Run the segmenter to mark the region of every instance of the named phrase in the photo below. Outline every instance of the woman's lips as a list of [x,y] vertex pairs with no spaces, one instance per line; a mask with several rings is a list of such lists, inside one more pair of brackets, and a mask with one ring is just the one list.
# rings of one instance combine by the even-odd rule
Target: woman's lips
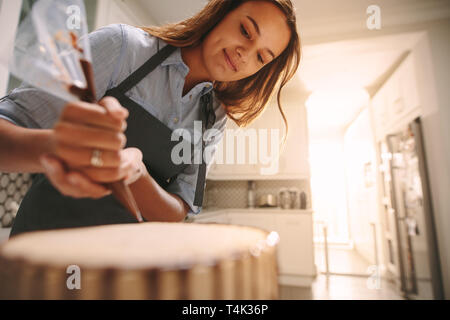
[[225,59],[229,67],[235,72],[237,72],[237,68],[236,67],[231,60],[226,51],[226,49],[223,49],[224,53]]

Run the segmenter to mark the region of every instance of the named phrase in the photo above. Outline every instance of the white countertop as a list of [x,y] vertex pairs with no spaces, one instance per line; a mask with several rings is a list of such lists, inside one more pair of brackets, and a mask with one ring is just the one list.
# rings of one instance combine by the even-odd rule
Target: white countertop
[[250,213],[248,214],[257,213],[263,213],[276,214],[280,213],[287,214],[312,214],[314,210],[308,209],[304,210],[300,209],[292,209],[270,208],[251,208],[253,209],[247,208],[205,208],[199,215],[214,215],[224,213]]
[[269,214],[296,214],[294,215],[303,214],[312,214],[314,210],[310,209],[303,210],[301,209],[292,209],[270,208],[251,208],[253,209],[247,208],[205,208],[198,215],[192,214],[188,214],[187,218],[184,222],[192,222],[196,220],[196,218],[203,217],[212,217],[223,214],[235,213],[256,214],[262,214],[260,213]]

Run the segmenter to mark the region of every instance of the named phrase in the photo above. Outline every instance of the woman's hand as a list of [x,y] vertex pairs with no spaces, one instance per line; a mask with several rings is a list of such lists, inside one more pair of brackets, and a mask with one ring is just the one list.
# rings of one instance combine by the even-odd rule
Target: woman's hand
[[[65,195],[80,198],[84,197],[99,198],[109,194],[109,190],[101,184],[127,179],[131,181],[136,178],[136,172],[142,162],[142,153],[137,149],[132,148],[123,150],[127,140],[123,133],[126,128],[125,120],[128,116],[128,111],[114,98],[108,97],[100,101],[98,105],[81,102],[71,103],[67,105],[53,131],[51,153],[41,159],[47,176],[56,188]],[[93,167],[90,161],[95,150],[101,152],[102,167]]]
[[92,167],[85,167],[82,171],[87,177],[93,181],[104,183],[115,181],[118,181],[124,179],[126,184],[128,185],[132,184],[142,177],[146,171],[146,169],[142,161],[143,156],[141,151],[136,148],[126,148],[128,149],[121,150],[119,154],[120,160],[118,168],[108,169],[100,169]]
[[[40,160],[46,169],[46,175],[52,183],[62,194],[76,198],[101,198],[111,194],[111,191],[101,184],[96,181],[98,172],[90,168],[85,168],[78,171],[67,169],[62,160],[50,155],[46,155]],[[121,159],[120,170],[127,185],[132,184],[145,175],[146,169],[142,161],[142,154],[140,150],[136,148],[128,148],[121,151]]]
[[111,194],[112,192],[104,186],[94,182],[78,171],[72,171],[67,169],[62,160],[50,155],[41,156],[41,162],[45,169],[45,174],[55,188],[59,190],[63,195],[75,198],[92,198],[96,199],[104,197]]

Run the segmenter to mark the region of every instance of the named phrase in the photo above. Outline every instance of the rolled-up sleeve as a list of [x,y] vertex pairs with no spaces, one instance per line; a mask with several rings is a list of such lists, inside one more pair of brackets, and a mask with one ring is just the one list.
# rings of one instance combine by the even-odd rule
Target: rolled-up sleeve
[[[24,82],[20,87],[15,89],[8,95],[0,99],[0,117],[22,127],[38,129],[45,129],[52,128],[58,119],[64,107],[67,102],[42,90],[32,87]],[[123,26],[118,24],[113,24],[99,29],[93,32],[88,35],[91,48],[96,89],[97,99],[102,98],[107,90],[115,84],[115,78],[119,69],[123,53]]]
[[[180,197],[187,203],[190,208],[189,214],[199,214],[203,208],[194,205],[198,174],[199,168],[199,164],[190,164],[183,172],[178,175],[176,179],[172,181],[166,189],[167,192],[178,195]],[[227,119],[226,115],[222,108],[219,104],[216,109],[216,115],[217,119],[212,128],[215,134],[206,137],[205,148],[210,150],[211,160],[207,165],[206,176],[207,176],[213,162],[219,144],[223,137],[226,125]]]

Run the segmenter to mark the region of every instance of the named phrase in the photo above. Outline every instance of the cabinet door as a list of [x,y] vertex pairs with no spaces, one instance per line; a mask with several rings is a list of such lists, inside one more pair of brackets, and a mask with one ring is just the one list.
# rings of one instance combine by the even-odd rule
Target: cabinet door
[[[263,134],[268,139],[262,139],[259,143],[260,152],[259,157],[259,171],[261,175],[261,179],[269,178],[292,179],[305,178],[309,176],[309,156],[306,108],[301,105],[284,105],[283,110],[287,119],[289,127],[288,135],[284,147],[281,144],[286,133],[286,127],[277,104],[271,104],[264,113],[254,124],[258,129],[259,138]],[[263,163],[262,158],[269,159],[268,163]]]
[[276,229],[280,237],[280,241],[278,249],[278,257],[280,272],[282,274],[305,275],[315,275],[314,259],[313,238],[312,216],[309,214],[278,214],[276,221],[277,225]]
[[[288,136],[280,158],[280,174],[283,176],[288,176],[309,177],[309,154],[307,126],[307,119],[306,108],[302,105],[290,105],[284,108],[285,113],[289,126]],[[281,127],[284,134],[284,122],[282,122]],[[282,119],[280,115],[280,120]],[[279,113],[278,108],[277,111]]]
[[264,111],[260,118],[256,120],[254,125],[258,132],[258,164],[257,166],[261,179],[270,178],[280,175],[280,144],[282,140],[284,132],[281,115],[276,107],[271,104]]
[[400,126],[405,125],[416,117],[420,115],[420,98],[418,93],[417,78],[415,68],[414,54],[412,52],[403,62],[372,99],[372,109],[374,118],[377,141],[387,134],[397,130]]
[[257,132],[254,124],[253,124],[247,128],[240,128],[231,120],[227,122],[227,126],[222,140],[219,146],[209,173],[208,178],[213,179],[230,179],[254,175],[258,174],[257,158],[250,162],[250,154],[252,148],[256,148],[253,153],[257,155],[257,141],[258,141]]
[[399,68],[399,74],[400,88],[404,103],[404,112],[401,116],[408,114],[416,109],[420,107],[420,100],[418,92],[417,79],[417,75],[416,75],[414,55],[412,52],[405,60]]
[[389,124],[395,123],[398,118],[404,111],[405,107],[400,85],[399,68],[397,71],[392,74],[391,78],[387,81],[386,85],[388,104]]
[[[245,141],[244,148],[239,151],[238,137],[226,132],[216,154],[215,161],[212,165],[208,178],[217,180],[248,179],[254,180],[275,179],[295,179],[308,178],[309,172],[306,109],[302,106],[288,106],[284,108],[289,124],[289,133],[285,146],[281,148],[281,143],[285,133],[285,126],[277,106],[271,103],[266,109],[262,115],[247,128],[241,130],[241,141]],[[237,153],[244,151],[245,164],[239,164]],[[228,121],[227,130],[239,130],[233,121]],[[250,162],[250,154],[254,156]]]
[[235,213],[229,213],[229,218],[230,224],[249,226],[260,228],[269,231],[274,231],[278,233],[280,237],[280,241],[277,249],[277,253],[279,269],[280,274],[303,275],[315,275],[313,244],[313,237],[312,216],[309,214],[287,214],[279,213],[275,214]]
[[385,87],[382,87],[376,94],[373,98],[371,105],[372,113],[374,118],[375,130],[375,135],[377,140],[382,139],[385,134],[388,127],[388,123],[389,119],[388,114],[388,107],[387,96]]

